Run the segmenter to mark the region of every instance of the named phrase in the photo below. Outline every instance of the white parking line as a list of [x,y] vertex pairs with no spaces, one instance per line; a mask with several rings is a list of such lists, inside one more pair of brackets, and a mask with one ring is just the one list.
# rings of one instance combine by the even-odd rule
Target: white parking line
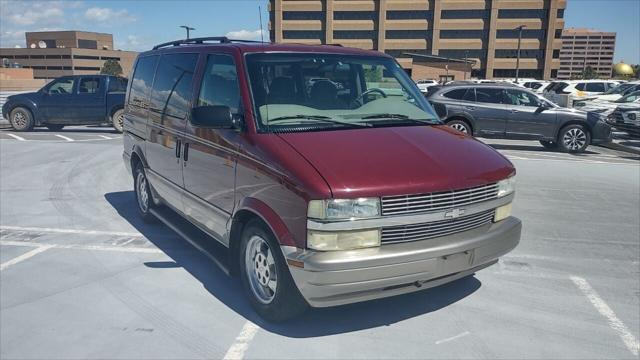
[[7,133],[5,134],[17,140],[21,141],[25,141],[27,140],[17,135],[11,133]]
[[112,138],[105,135],[97,135],[100,137],[104,139],[111,140]]
[[28,227],[8,226],[4,225],[0,225],[0,230],[26,231],[27,232],[40,232],[63,233],[73,234],[94,235],[123,236],[130,236],[143,237],[142,233],[136,232],[118,232],[110,231],[88,230],[69,229],[51,228]]
[[53,245],[40,245],[34,249],[12,259],[4,263],[0,264],[0,271],[4,270],[7,268],[30,258],[51,248],[56,247]]
[[470,334],[470,332],[466,331],[463,332],[463,333],[456,335],[452,337],[447,338],[436,341],[435,344],[437,345],[451,341],[466,336]]
[[243,359],[245,351],[246,351],[251,341],[259,329],[259,327],[255,324],[250,321],[247,321],[231,346],[226,353],[223,359],[226,360],[238,360]]
[[614,312],[602,298],[598,294],[584,278],[572,275],[570,278],[574,283],[590,301],[600,314],[607,318],[609,325],[613,330],[617,332],[630,352],[635,356],[638,356],[640,349],[640,343],[628,329],[624,323],[618,318]]
[[55,134],[55,136],[70,142],[74,141],[74,139],[67,137],[63,135],[57,134]]
[[23,241],[16,241],[0,240],[0,245],[11,246],[22,246],[35,247],[50,246],[59,249],[87,250],[92,251],[110,251],[117,252],[140,253],[159,254],[163,254],[164,252],[156,248],[130,247],[115,246],[93,245],[71,244],[49,244],[43,245],[42,243]]

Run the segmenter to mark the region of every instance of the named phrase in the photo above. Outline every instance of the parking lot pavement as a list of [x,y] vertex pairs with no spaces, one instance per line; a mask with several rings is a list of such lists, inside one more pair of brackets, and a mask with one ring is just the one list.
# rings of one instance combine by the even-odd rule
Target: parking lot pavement
[[121,139],[121,134],[117,133],[112,127],[93,127],[71,126],[59,131],[52,131],[42,128],[37,128],[33,131],[29,132],[16,132],[11,129],[6,129],[0,130],[0,140],[35,141],[60,142],[86,142],[95,141],[116,140]]
[[[303,317],[282,325],[262,322],[249,306],[236,279],[228,278],[207,259],[163,225],[142,223],[136,214],[131,181],[122,163],[120,140],[98,140],[99,136],[119,137],[108,129],[78,128],[57,133],[75,140],[33,140],[30,133],[25,141],[2,136],[0,151],[0,358],[356,358],[638,358],[640,319],[640,161],[637,156],[593,146],[587,154],[573,155],[544,151],[536,142],[484,140],[513,161],[519,174],[514,214],[523,220],[522,243],[497,264],[472,276],[441,287],[407,295],[340,307],[308,311]],[[95,140],[75,141],[87,137]]]

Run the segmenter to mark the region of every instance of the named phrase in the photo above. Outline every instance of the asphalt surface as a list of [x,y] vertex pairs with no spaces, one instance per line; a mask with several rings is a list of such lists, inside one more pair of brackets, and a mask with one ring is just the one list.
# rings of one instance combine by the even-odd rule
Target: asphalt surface
[[143,224],[136,214],[131,178],[122,164],[120,135],[105,128],[75,128],[59,132],[14,133],[0,130],[0,359],[29,358],[127,358],[280,358],[295,359],[328,358],[637,358],[640,330],[640,157],[594,146],[583,156],[548,152],[534,142],[486,140],[515,163],[519,175],[514,213],[524,224],[521,245],[495,265],[454,283],[408,295],[340,307],[310,311],[290,323],[274,325],[261,321],[249,306],[236,279],[226,277],[213,263],[164,226]]

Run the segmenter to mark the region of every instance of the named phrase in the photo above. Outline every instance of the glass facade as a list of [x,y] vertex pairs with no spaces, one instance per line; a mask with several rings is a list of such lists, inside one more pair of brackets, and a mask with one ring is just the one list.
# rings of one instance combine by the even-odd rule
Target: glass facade
[[488,35],[488,30],[440,30],[440,38],[443,39],[486,39]]
[[431,11],[398,10],[391,10],[386,12],[386,19],[389,20],[415,19],[426,19],[431,20],[433,17],[433,12]]
[[498,9],[498,18],[523,18],[534,19],[538,18],[545,19],[547,16],[548,9]]
[[[546,30],[542,29],[522,29],[522,39],[530,38],[544,40],[546,34]],[[496,38],[515,38],[517,39],[519,35],[519,31],[514,29],[509,29],[505,30],[497,30]]]
[[333,35],[334,39],[372,39],[377,38],[378,33],[377,30],[334,30]]
[[387,30],[385,33],[385,37],[388,39],[424,39],[431,40],[432,36],[432,30]]
[[325,32],[321,30],[283,30],[283,39],[319,39],[323,42],[325,37]]
[[336,20],[377,20],[377,12],[373,11],[334,11],[333,14],[333,19]]
[[441,19],[489,19],[489,11],[485,10],[441,10]]
[[[538,49],[534,50],[530,49],[520,49],[520,58],[535,58],[540,60],[544,58],[544,50]],[[513,49],[497,49],[495,52],[495,58],[517,58],[517,50]]]
[[325,20],[325,12],[319,11],[283,11],[283,20]]

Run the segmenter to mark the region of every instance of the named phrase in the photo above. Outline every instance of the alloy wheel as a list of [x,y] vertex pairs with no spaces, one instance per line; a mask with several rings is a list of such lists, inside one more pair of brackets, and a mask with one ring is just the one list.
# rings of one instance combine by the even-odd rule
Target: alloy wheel
[[572,128],[565,133],[563,137],[563,142],[566,148],[570,150],[578,150],[582,148],[586,145],[587,137],[586,133],[582,129],[576,128]]
[[14,114],[13,119],[13,124],[14,126],[19,128],[23,128],[27,126],[27,118],[25,114],[21,111],[18,111]]
[[467,133],[468,133],[467,127],[460,123],[454,123],[449,126],[456,130],[462,132],[466,134]]
[[257,300],[264,304],[268,304],[272,302],[275,296],[277,287],[277,274],[275,260],[267,241],[258,235],[252,235],[248,242],[245,253],[245,268],[251,290]]

